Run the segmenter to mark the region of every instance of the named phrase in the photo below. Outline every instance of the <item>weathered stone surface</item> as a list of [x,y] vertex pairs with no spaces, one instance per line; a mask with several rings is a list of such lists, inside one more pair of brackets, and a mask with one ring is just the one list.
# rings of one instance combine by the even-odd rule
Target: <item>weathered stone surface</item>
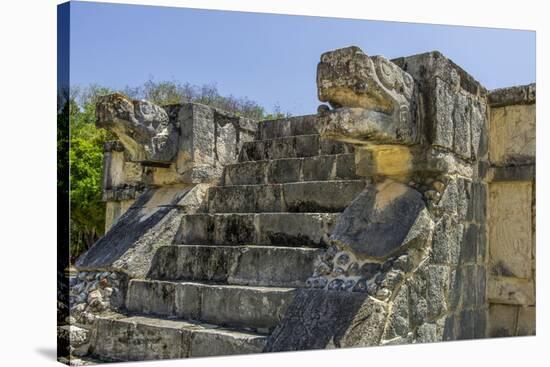
[[88,354],[90,345],[91,335],[91,331],[88,329],[69,324],[69,325],[58,326],[57,330],[58,336],[58,348],[64,348],[58,351],[58,355],[64,354],[62,355],[73,356],[84,356]]
[[250,161],[254,161],[272,159],[293,158],[314,156],[319,154],[319,135],[304,135],[298,136],[285,137],[267,140],[261,140],[244,143],[240,152],[239,162]]
[[520,307],[518,311],[517,331],[517,335],[520,336],[536,335],[536,307]]
[[107,129],[115,133],[131,156],[134,161],[151,161],[170,162],[174,157],[178,148],[179,133],[175,125],[170,122],[167,113],[163,108],[147,101],[141,100],[131,100],[119,93],[100,97],[97,106],[97,126]]
[[533,164],[535,161],[536,148],[535,144],[536,138],[536,104],[529,105],[513,105],[491,109],[490,124],[489,147],[489,157],[492,164],[501,166],[510,164],[514,165],[529,164]]
[[[110,240],[122,245],[100,248],[91,261],[149,280],[131,279],[128,291],[86,273],[76,284],[70,316],[92,329],[92,351],[105,360],[151,359],[261,352],[268,351],[428,342],[485,337],[488,324],[488,302],[534,303],[532,220],[531,225],[529,293],[520,287],[498,286],[487,273],[486,221],[494,218],[487,206],[487,180],[497,176],[487,160],[487,107],[484,89],[465,72],[437,52],[389,62],[381,57],[370,58],[354,47],[324,54],[319,67],[319,92],[336,110],[323,105],[315,115],[261,122],[257,124],[203,105],[182,104],[163,107],[169,122],[178,129],[177,155],[167,163],[155,161],[130,162],[119,147],[110,148],[112,171],[106,195],[110,202],[129,191],[130,184],[156,186],[129,209],[135,221],[123,216]],[[127,293],[125,312],[163,317],[113,316],[108,322],[96,312],[108,312],[112,305],[109,295]],[[509,335],[534,333],[534,311],[516,306],[516,323]],[[209,182],[223,174],[218,186],[207,191],[207,186],[173,186],[174,182]],[[534,216],[534,201],[529,197],[530,215]],[[100,325],[107,330],[93,330]]]
[[236,245],[246,245],[250,244],[300,247],[310,247],[326,244],[334,223],[340,214],[334,213],[245,213],[241,214],[199,214],[187,215],[182,218],[181,226],[176,241],[185,244]]
[[319,253],[318,249],[273,247],[268,248],[253,247],[243,249],[237,265],[232,269],[227,281],[232,284],[240,284],[264,286],[302,287],[309,276],[313,273],[314,261]]
[[501,277],[491,276],[488,280],[488,285],[487,294],[489,301],[496,303],[526,305],[535,305],[535,286],[533,281],[529,279],[520,279],[512,277]]
[[259,140],[265,140],[291,136],[304,135],[318,134],[318,125],[316,119],[316,115],[306,115],[302,116],[299,116],[272,120],[259,121]]
[[216,328],[203,324],[138,316],[128,317],[121,315],[112,316],[99,318],[96,328],[96,335],[92,342],[92,356],[102,361],[126,361],[149,360],[235,354],[254,353],[260,352],[265,344],[266,337],[252,332],[236,331],[220,328]]
[[[180,175],[206,168],[220,168],[214,172],[221,172],[223,165],[236,162],[238,151],[242,145],[253,140],[258,124],[244,118],[208,106],[192,103],[184,103],[167,107],[181,130],[181,135],[176,163],[177,171]],[[206,169],[202,183],[212,179]]]
[[105,218],[105,231],[107,232],[113,225],[132,205],[136,201],[132,199],[133,200],[111,201],[106,203]]
[[265,336],[247,332],[219,329],[204,329],[194,332],[191,347],[190,357],[201,357],[220,356],[240,354],[260,353],[265,346],[266,340]]
[[77,260],[76,265],[80,270],[91,269],[106,269],[121,270],[133,276],[145,276],[149,270],[155,250],[159,247],[173,242],[183,212],[194,212],[198,210],[206,193],[207,185],[198,185],[193,187],[177,185],[150,189],[136,200],[130,208],[94,246]]
[[431,343],[441,341],[438,337],[437,326],[435,323],[425,323],[417,328],[415,338],[415,342],[420,343]]
[[532,230],[532,182],[493,182],[489,187],[489,238],[490,270],[492,274],[506,276],[514,276],[520,278],[531,278],[532,274],[531,264],[533,243]]
[[491,91],[488,96],[488,100],[492,108],[493,107],[501,107],[511,105],[532,104],[536,102],[536,83],[531,83],[533,84],[504,88],[496,89]]
[[356,196],[362,191],[365,186],[365,182],[361,180],[354,181],[316,181],[301,183],[284,184],[282,187],[284,200],[284,210],[290,212],[342,212]]
[[463,231],[463,225],[456,220],[454,216],[444,215],[435,226],[432,244],[432,251],[431,255],[434,263],[441,264],[458,264],[461,247]]
[[319,100],[330,103],[337,110],[320,113],[318,119],[323,136],[350,141],[364,142],[366,140],[378,142],[397,142],[409,144],[416,142],[416,127],[414,123],[415,113],[414,99],[415,95],[414,89],[415,85],[412,77],[392,62],[380,56],[368,57],[357,47],[353,46],[328,52],[323,54],[317,69],[317,81]]
[[518,311],[518,306],[495,304],[491,304],[489,310],[489,326],[488,337],[498,337],[515,336],[516,334]]
[[317,249],[255,246],[235,246],[231,247],[207,246],[188,246],[164,246],[158,249],[152,264],[148,277],[153,279],[205,281],[244,285],[302,287],[309,276],[313,273],[314,261],[319,252]]
[[134,325],[130,329],[128,342],[129,346],[128,355],[128,360],[151,360],[181,358],[189,356],[189,346],[192,333],[190,330],[182,328],[180,323],[170,320],[153,320],[142,317],[132,317],[126,320]]
[[404,183],[408,181],[414,170],[414,164],[413,160],[414,154],[412,150],[407,147],[398,145],[374,145],[363,147],[356,149],[356,154],[355,158],[357,175],[363,177],[381,179],[390,178]]
[[408,145],[417,143],[416,131],[413,124],[410,121],[411,117],[406,117],[401,119],[392,115],[357,107],[342,107],[325,113],[318,118],[321,129],[321,136],[332,139],[350,143],[359,144],[375,143],[380,144],[404,144]]
[[483,154],[481,133],[485,122],[486,103],[484,98],[487,92],[473,77],[439,52],[435,51],[427,53],[400,58],[392,61],[401,67],[415,79],[420,93],[424,95],[425,116],[423,120],[429,142],[435,146],[447,149],[466,159],[476,158],[479,153]]
[[184,282],[180,283],[163,281],[142,281],[134,280],[130,282],[128,294],[128,309],[133,312],[165,316],[177,316],[221,325],[267,329],[275,328],[293,299],[295,290],[291,288],[259,287],[249,287],[230,285],[210,285],[199,283]]
[[534,181],[536,176],[536,169],[535,165],[527,165],[523,166],[518,166],[496,167],[491,167],[487,175],[487,179],[489,182],[508,181]]
[[220,325],[247,327],[272,330],[281,320],[285,312],[294,298],[295,290],[288,288],[272,288],[229,286],[212,286],[202,288],[201,313],[201,319],[213,323]]
[[427,240],[433,228],[433,222],[427,213],[422,214],[425,206],[420,194],[407,186],[390,180],[376,185],[369,185],[350,205],[342,214],[331,236],[331,240],[350,250],[358,256],[362,256],[378,258],[384,258],[418,240]]
[[270,213],[279,212],[341,212],[365,186],[364,181],[358,180],[350,181],[321,181],[299,182],[280,184],[214,187],[209,190],[209,213],[249,213],[254,212],[259,213],[266,212]]
[[300,158],[290,158],[267,161],[251,161],[243,162],[226,166],[224,172],[225,185],[243,185],[284,183],[308,181],[337,180],[351,180],[359,178],[355,173],[355,167],[354,154],[346,153],[341,154],[329,155],[323,155]]
[[354,293],[304,289],[297,291],[296,297],[286,313],[282,321],[269,338],[264,352],[315,349],[323,349],[330,345],[337,347],[375,345],[379,340],[386,310],[378,303],[370,299],[363,293]]
[[450,275],[448,266],[438,265],[429,265],[426,272],[427,278],[426,289],[427,311],[427,318],[433,319],[445,313],[447,309],[446,292],[449,282]]
[[146,314],[167,315],[171,315],[175,313],[175,293],[176,284],[169,282],[154,282],[137,280],[133,280],[129,283],[127,299],[127,306],[128,310]]
[[407,285],[403,284],[393,301],[387,327],[383,336],[383,340],[389,340],[400,336],[404,337],[408,334],[409,330],[409,293]]
[[269,244],[277,246],[324,246],[328,244],[329,237],[340,214],[336,213],[265,213],[257,215],[259,228],[256,243],[259,244]]

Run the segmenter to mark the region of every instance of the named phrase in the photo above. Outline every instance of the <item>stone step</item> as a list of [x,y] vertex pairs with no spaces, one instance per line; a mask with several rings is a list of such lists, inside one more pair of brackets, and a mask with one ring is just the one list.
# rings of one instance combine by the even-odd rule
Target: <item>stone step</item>
[[205,322],[223,326],[244,327],[266,332],[271,331],[280,321],[287,308],[294,298],[295,288],[256,287],[246,286],[209,284],[193,282],[177,282],[153,280],[131,280],[128,287],[126,306],[129,311],[141,314],[149,314]]
[[239,162],[250,161],[268,160],[288,158],[308,157],[322,155],[330,155],[348,153],[353,152],[353,145],[331,140],[323,139],[318,135],[301,135],[297,136],[291,136],[272,139],[244,142],[239,154]]
[[227,329],[208,324],[139,316],[128,316],[120,314],[106,316],[97,318],[97,332],[92,339],[91,348],[92,356],[102,361],[131,361],[152,360],[252,353],[261,353],[268,337],[257,333]]
[[316,115],[305,115],[272,120],[265,120],[259,122],[258,136],[260,140],[264,140],[291,136],[306,135],[319,134],[318,125],[316,119]]
[[196,246],[170,245],[161,247],[156,252],[147,278],[162,280],[173,280],[201,281],[242,285],[281,287],[304,287],[306,281],[313,273],[315,260],[321,250],[310,248],[299,248],[264,246]]
[[256,185],[222,186],[210,188],[208,192],[208,213],[249,213],[304,212],[342,212],[349,204],[365,187],[365,180],[339,180],[337,181],[316,181],[279,184]]
[[176,236],[175,244],[196,245],[256,245],[302,247],[319,247],[328,245],[328,238],[340,213],[246,213],[224,214],[202,214],[190,214],[182,216],[180,227]]
[[238,163],[225,166],[224,171],[224,186],[239,185],[282,183],[309,181],[340,180],[356,179],[360,178],[355,173],[355,156],[352,152],[348,154],[324,155],[300,158],[289,158],[273,160],[251,161]]

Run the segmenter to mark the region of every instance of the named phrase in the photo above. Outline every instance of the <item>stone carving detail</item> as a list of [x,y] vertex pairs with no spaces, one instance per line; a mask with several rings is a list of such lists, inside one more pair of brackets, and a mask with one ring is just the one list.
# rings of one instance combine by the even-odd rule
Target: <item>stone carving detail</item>
[[330,236],[331,247],[318,256],[314,272],[307,283],[310,288],[349,294],[363,294],[383,307],[385,315],[379,322],[384,324],[375,337],[361,340],[338,341],[340,346],[412,343],[484,336],[486,322],[485,215],[486,187],[476,175],[477,164],[487,158],[486,101],[482,87],[458,67],[438,53],[429,53],[399,60],[399,65],[381,57],[369,57],[355,46],[324,53],[319,64],[317,78],[319,99],[330,104],[333,109],[323,106],[317,110],[320,133],[327,138],[355,144],[356,175],[366,178],[368,185],[343,212]]
[[174,158],[178,148],[179,131],[170,123],[167,112],[161,107],[145,100],[131,100],[121,94],[117,93],[101,97],[97,105],[97,126],[110,130],[117,136],[128,151],[132,159],[136,161],[169,162]]
[[362,142],[366,138],[375,138],[378,142],[412,144],[416,142],[417,138],[415,97],[416,99],[415,84],[413,78],[392,62],[381,56],[370,57],[363,53],[358,47],[352,46],[323,54],[317,69],[317,82],[319,99],[324,102],[328,102],[333,108],[337,109],[337,113],[326,111],[319,116],[323,134],[330,137],[345,137],[347,141]]

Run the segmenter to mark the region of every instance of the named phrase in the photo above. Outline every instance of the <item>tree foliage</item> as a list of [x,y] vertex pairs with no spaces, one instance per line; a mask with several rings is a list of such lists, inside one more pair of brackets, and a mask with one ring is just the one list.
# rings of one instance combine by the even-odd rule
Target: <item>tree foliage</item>
[[[108,132],[95,126],[95,108],[98,97],[115,91],[94,84],[87,86],[71,86],[69,104],[64,108],[69,108],[70,144],[69,154],[70,170],[70,231],[71,235],[70,252],[72,261],[94,244],[100,236],[104,234],[105,214],[105,203],[101,201],[102,189],[103,146],[105,141],[115,139]],[[281,118],[291,114],[282,112],[280,106],[274,106],[271,113],[267,113],[265,109],[257,103],[247,98],[238,98],[234,96],[221,96],[215,84],[207,84],[200,86],[172,81],[155,81],[151,79],[138,87],[127,87],[117,91],[135,99],[145,99],[161,105],[185,102],[201,103],[234,113],[241,116],[257,120]],[[58,136],[58,150],[61,142]]]

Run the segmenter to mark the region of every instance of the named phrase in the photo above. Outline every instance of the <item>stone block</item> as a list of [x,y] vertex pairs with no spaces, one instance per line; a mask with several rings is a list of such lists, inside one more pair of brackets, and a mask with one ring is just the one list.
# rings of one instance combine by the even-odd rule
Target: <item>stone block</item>
[[477,286],[478,286],[477,279],[477,266],[473,265],[465,265],[461,267],[461,277],[460,279],[462,283],[461,285],[462,289],[462,308],[472,308],[476,306],[476,302]]
[[518,306],[495,304],[491,304],[489,308],[489,314],[488,337],[500,337],[515,336],[516,334],[518,311]]
[[314,181],[327,180],[331,179],[333,173],[333,169],[335,162],[337,156],[317,156],[316,157],[312,157],[303,160],[302,169],[302,175],[304,181]]
[[290,136],[318,134],[316,118],[316,115],[305,115],[303,116],[289,117],[281,119],[259,121],[259,135],[261,140],[271,139]]
[[319,141],[319,150],[320,148],[319,154],[324,155],[329,155],[344,154],[353,152],[352,146],[341,142],[329,139],[324,139],[322,137]]
[[431,343],[439,341],[437,333],[437,325],[434,323],[425,323],[417,328],[415,338],[415,342],[420,343]]
[[536,335],[536,307],[519,307],[518,311],[517,332],[517,336],[525,336]]
[[472,100],[466,96],[460,93],[454,95],[454,106],[452,114],[454,132],[453,147],[453,151],[464,159],[470,159],[472,156],[471,146],[472,148],[470,127],[471,125],[471,108]]
[[460,259],[459,260],[461,264],[473,264],[477,262],[478,245],[479,233],[480,229],[478,225],[474,224],[469,224],[465,227],[461,245]]
[[302,161],[299,159],[279,159],[270,162],[268,170],[268,179],[270,183],[278,183],[293,182],[300,181],[300,174]]
[[202,295],[200,286],[190,283],[183,283],[179,284],[175,283],[174,308],[174,315],[180,318],[188,320],[201,320],[201,309]]
[[[280,212],[285,211],[285,206],[283,200],[283,186],[279,185],[261,185],[259,186],[255,186],[253,191],[254,195],[252,196],[253,200],[252,200],[255,206],[253,212],[259,213],[268,212]],[[250,196],[247,200],[251,200]]]
[[525,105],[532,104],[536,102],[536,85],[537,84],[533,83],[528,85],[517,86],[492,90],[488,96],[489,104],[490,102],[491,107],[501,107],[509,105]]
[[268,329],[272,329],[279,323],[288,307],[291,303],[294,297],[294,290],[287,288],[257,288],[234,286],[221,286],[211,285],[202,287],[201,312],[201,319],[210,323],[214,323],[218,325],[222,325]]
[[237,214],[223,214],[221,215],[213,215],[214,230],[211,244],[222,245],[237,245],[241,244],[254,243],[256,239],[256,229],[254,223],[254,216],[245,214],[241,215]]
[[131,280],[128,288],[127,303],[127,307],[129,311],[147,314],[166,315],[172,315],[175,311],[175,284],[170,282],[153,282],[138,280]]
[[244,285],[291,287],[303,287],[313,272],[315,259],[320,253],[319,249],[252,246],[174,246],[162,246],[158,251],[147,278],[162,280],[182,280],[224,283]]
[[92,354],[99,356],[108,356],[108,360],[115,361],[121,361],[128,360],[129,342],[129,335],[130,331],[133,326],[131,323],[105,318],[98,318],[95,338],[92,345]]
[[282,321],[268,339],[265,352],[317,349],[324,349],[331,344],[337,347],[375,345],[379,343],[386,311],[381,303],[372,300],[364,293],[331,291],[308,289],[300,289],[284,316]]
[[449,282],[450,275],[448,266],[440,265],[429,265],[426,270],[427,279],[426,288],[427,312],[427,318],[433,319],[447,311],[446,292]]
[[224,184],[228,186],[233,185],[240,185],[263,184],[267,183],[267,170],[269,165],[269,161],[251,161],[249,162],[244,162],[225,166],[224,171]]
[[360,177],[356,173],[355,158],[355,154],[342,154],[336,156],[336,178],[341,179],[355,179]]
[[135,323],[135,327],[131,329],[129,347],[129,352],[128,359],[133,361],[184,358],[188,357],[192,332],[182,328],[180,323],[169,320],[155,319],[149,319],[141,317],[133,317],[128,319],[129,322]]
[[396,145],[381,145],[379,146],[373,146],[357,148],[355,160],[356,164],[356,175],[363,177],[376,177],[391,178],[401,182],[407,182],[413,171],[413,152],[407,147]]
[[427,238],[433,229],[433,223],[429,215],[422,215],[425,205],[421,193],[404,185],[391,180],[387,180],[382,183],[367,186],[363,192],[350,204],[342,214],[331,237],[332,240],[349,249],[357,256],[365,256],[379,258],[384,258],[405,247],[412,241],[420,241]]
[[393,339],[400,336],[404,337],[408,334],[409,330],[409,293],[407,285],[402,285],[393,302],[389,319],[383,338],[385,340]]
[[299,287],[304,287],[307,279],[313,274],[315,261],[321,250],[305,248],[263,247],[251,247],[241,249],[238,260],[232,267],[227,281],[231,284],[236,284],[262,286]]
[[328,243],[328,238],[337,219],[340,214],[318,213],[263,213],[257,215],[259,230],[257,244],[269,244],[277,246],[296,246],[303,247],[325,245]]
[[458,340],[471,339],[475,338],[475,328],[476,314],[475,310],[462,310],[460,313],[460,317],[458,323],[458,330],[457,338]]
[[489,185],[489,219],[488,223],[489,231],[489,252],[490,272],[497,275],[508,276],[514,276],[520,278],[531,278],[532,274],[531,264],[533,243],[532,195],[532,182],[494,182]]
[[489,157],[492,164],[500,166],[507,165],[518,165],[535,162],[536,148],[535,150],[536,130],[536,104],[530,104],[528,105],[510,105],[502,107],[491,108],[489,136]]
[[488,280],[487,289],[487,295],[490,302],[497,303],[521,305],[535,305],[535,285],[532,279],[521,279],[510,277],[491,276]]
[[285,184],[283,186],[283,193],[286,211],[293,212],[340,212],[344,210],[363,189],[365,186],[365,182],[361,180],[353,181],[321,181]]
[[454,94],[449,85],[437,77],[434,84],[435,89],[434,94],[437,98],[434,104],[434,118],[437,122],[434,126],[432,140],[432,144],[443,147],[450,150],[454,147],[454,126],[453,121],[454,99]]
[[237,354],[260,353],[264,347],[266,342],[266,337],[258,334],[220,329],[212,329],[204,328],[193,333],[191,345],[190,357],[201,357],[224,356]]
[[449,264],[456,265],[458,262],[461,248],[463,233],[463,225],[458,223],[454,216],[444,215],[436,225],[434,230],[434,234],[432,242],[432,251],[431,256],[435,264]]
[[208,204],[210,213],[249,213],[255,211],[255,186],[227,186],[223,187],[213,187],[208,190]]
[[474,310],[474,338],[485,338],[488,336],[487,332],[488,324],[488,312],[487,308],[480,308]]

